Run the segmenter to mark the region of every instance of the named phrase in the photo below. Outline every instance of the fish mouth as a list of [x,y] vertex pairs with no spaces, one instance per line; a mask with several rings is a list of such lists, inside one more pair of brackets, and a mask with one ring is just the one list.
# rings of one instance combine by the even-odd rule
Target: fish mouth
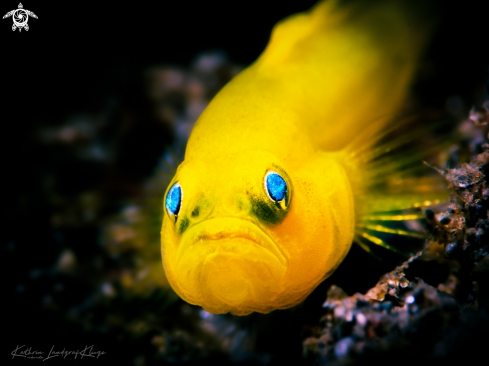
[[[275,242],[265,231],[255,224],[247,220],[235,218],[215,218],[203,221],[188,229],[183,236],[181,243],[177,251],[177,261],[179,261],[187,250],[190,250],[192,246],[199,245],[208,245],[210,247],[232,242],[247,245],[257,246],[267,251],[271,254],[285,267],[287,261],[285,256]],[[239,252],[239,246],[234,245],[233,248],[227,248],[227,250]]]

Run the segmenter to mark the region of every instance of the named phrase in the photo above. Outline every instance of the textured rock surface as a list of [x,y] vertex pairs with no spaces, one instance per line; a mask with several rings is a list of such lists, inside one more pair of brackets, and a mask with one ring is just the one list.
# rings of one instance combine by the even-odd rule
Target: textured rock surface
[[[469,120],[462,124],[463,129],[471,131],[468,146],[474,151],[486,149],[474,157],[471,163],[464,163],[453,169],[440,170],[448,182],[451,191],[450,202],[446,211],[435,214],[430,210],[426,211],[427,219],[433,235],[427,242],[424,250],[381,278],[377,285],[364,295],[358,294],[349,296],[336,286],[330,287],[324,304],[325,312],[314,335],[303,342],[303,355],[319,364],[365,364],[371,362],[386,364],[402,362],[419,363],[447,360],[474,361],[484,354],[484,346],[489,340],[488,330],[489,326],[489,223],[488,219],[489,203],[489,149],[487,132],[489,121],[489,103],[476,113],[472,110]],[[448,264],[449,274],[444,282],[438,284],[436,288],[415,277],[416,270],[406,273],[410,266],[423,259]],[[438,267],[432,266],[432,271],[436,271]]]

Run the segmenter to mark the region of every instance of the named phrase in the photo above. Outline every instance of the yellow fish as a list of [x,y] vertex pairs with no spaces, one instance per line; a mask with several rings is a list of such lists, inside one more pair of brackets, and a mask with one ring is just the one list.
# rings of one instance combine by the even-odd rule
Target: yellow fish
[[238,315],[289,308],[301,302],[316,286],[333,273],[349,251],[355,234],[355,226],[368,189],[369,174],[362,159],[372,153],[374,144],[404,101],[429,29],[413,21],[414,16],[397,1],[371,2],[341,6],[335,1],[321,1],[309,12],[294,15],[280,22],[274,27],[269,44],[257,60],[227,84],[215,97],[197,121],[188,142],[184,159],[165,194],[161,239],[163,263],[170,284],[181,298],[212,313],[230,313]]

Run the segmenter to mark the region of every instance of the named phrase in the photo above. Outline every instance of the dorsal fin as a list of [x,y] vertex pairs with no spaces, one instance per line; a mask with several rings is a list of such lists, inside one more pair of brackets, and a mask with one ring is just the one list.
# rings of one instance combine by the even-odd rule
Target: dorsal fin
[[341,150],[351,139],[351,133],[360,131],[368,127],[372,137],[387,124],[390,117],[396,114],[404,101],[421,52],[429,36],[431,27],[424,16],[410,8],[406,1],[371,1],[362,3],[357,1],[341,2],[333,0],[320,2],[308,13],[294,15],[277,24],[273,31],[269,45],[252,67],[257,75],[283,85],[279,90],[282,103],[295,111],[317,144],[327,151]]

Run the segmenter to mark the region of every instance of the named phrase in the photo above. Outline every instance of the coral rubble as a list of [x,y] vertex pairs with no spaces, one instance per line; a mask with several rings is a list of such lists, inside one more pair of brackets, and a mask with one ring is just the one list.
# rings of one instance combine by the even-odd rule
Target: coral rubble
[[[469,163],[463,163],[457,168],[441,170],[451,189],[450,203],[446,211],[436,214],[430,210],[425,211],[432,234],[423,251],[415,255],[391,272],[384,275],[375,286],[364,295],[360,294],[349,296],[339,288],[333,285],[328,292],[326,301],[323,306],[326,312],[314,334],[303,341],[303,353],[305,357],[316,361],[316,364],[364,364],[371,360],[377,364],[403,361],[420,363],[451,359],[474,360],[480,356],[489,339],[487,332],[489,328],[489,218],[489,146],[487,142],[487,126],[489,122],[489,102],[485,102],[483,109],[471,111],[469,121],[464,122],[463,127],[471,131],[472,142],[477,140],[478,146],[471,150],[484,149]],[[424,282],[422,278],[411,278],[415,273],[405,274],[412,263],[422,259],[435,259],[449,264],[449,274],[445,281],[434,286]]]

